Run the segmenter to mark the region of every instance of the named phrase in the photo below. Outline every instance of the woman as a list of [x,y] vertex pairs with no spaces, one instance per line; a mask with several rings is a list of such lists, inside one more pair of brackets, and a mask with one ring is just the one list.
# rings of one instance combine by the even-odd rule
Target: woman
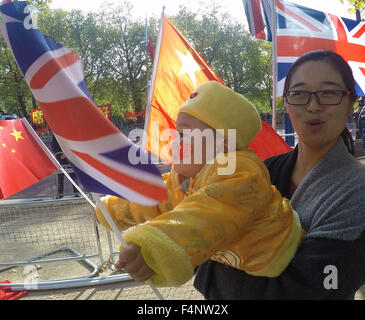
[[280,276],[273,278],[251,276],[243,272],[209,260],[198,268],[194,285],[207,299],[353,299],[356,292],[365,282],[365,192],[365,168],[354,158],[352,137],[346,127],[347,117],[353,113],[353,105],[356,99],[355,82],[350,67],[339,55],[328,51],[313,51],[302,56],[293,64],[287,75],[284,87],[284,103],[298,137],[298,144],[294,150],[286,154],[268,159],[265,162],[270,172],[272,183],[277,186],[282,195],[290,199],[293,207],[297,212],[303,227],[307,233],[290,264]]

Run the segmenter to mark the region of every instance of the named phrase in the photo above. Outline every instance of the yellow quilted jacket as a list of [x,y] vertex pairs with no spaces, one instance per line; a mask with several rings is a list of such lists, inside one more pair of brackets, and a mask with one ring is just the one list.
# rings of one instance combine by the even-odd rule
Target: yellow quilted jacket
[[[171,172],[163,175],[168,190],[169,198],[157,206],[150,207],[132,203],[118,197],[110,196],[102,200],[120,230],[130,229],[124,235],[125,240],[139,245],[145,261],[155,273],[151,280],[156,286],[179,286],[191,279],[194,268],[207,260],[212,259],[245,271],[250,274],[258,276],[276,277],[284,270],[292,258],[304,234],[297,215],[292,209],[287,199],[283,198],[276,188],[271,185],[269,174],[264,164],[253,151],[248,150],[236,152],[236,171],[230,175],[218,175],[217,169],[224,166],[217,163],[205,165],[195,178],[191,179],[189,189],[186,194],[180,187],[178,174],[172,168]],[[98,207],[96,211],[97,220],[106,227],[110,228]]]

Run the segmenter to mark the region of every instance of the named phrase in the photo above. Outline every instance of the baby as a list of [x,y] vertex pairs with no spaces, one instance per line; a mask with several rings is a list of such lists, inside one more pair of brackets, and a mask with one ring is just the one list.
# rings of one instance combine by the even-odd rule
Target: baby
[[[150,279],[152,283],[158,286],[180,286],[193,277],[195,267],[210,259],[226,264],[257,276],[276,277],[284,270],[293,257],[304,234],[297,215],[292,209],[288,200],[282,197],[276,188],[271,185],[269,173],[263,162],[248,147],[261,128],[261,120],[255,107],[243,96],[216,82],[212,81],[202,85],[193,92],[187,102],[179,108],[176,125],[178,134],[177,144],[183,146],[180,157],[175,155],[175,161],[170,173],[162,175],[168,191],[168,199],[156,206],[150,207],[137,204],[112,196],[104,197],[103,202],[120,230],[131,229],[123,236],[129,245],[121,251],[116,268],[122,268],[138,281]],[[209,144],[208,134],[199,143],[195,141],[186,142],[193,132],[209,132],[210,129],[213,143]],[[110,228],[98,207],[95,216],[105,227]],[[229,129],[235,129],[235,136],[229,135]],[[185,156],[189,156],[191,163],[186,162]],[[227,160],[223,165],[222,156]]]

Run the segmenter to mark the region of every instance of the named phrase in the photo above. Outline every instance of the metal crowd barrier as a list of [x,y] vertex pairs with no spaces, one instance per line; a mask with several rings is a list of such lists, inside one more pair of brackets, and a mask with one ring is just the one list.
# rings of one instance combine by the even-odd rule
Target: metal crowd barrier
[[[0,201],[0,280],[6,280],[6,273],[13,268],[40,265],[51,265],[56,268],[65,265],[61,273],[71,267],[71,262],[78,262],[82,267],[81,275],[69,276],[62,278],[57,277],[41,281],[24,281],[25,276],[19,281],[0,286],[11,286],[13,290],[41,290],[87,286],[131,280],[130,276],[126,273],[105,275],[105,270],[113,271],[114,256],[118,254],[118,250],[114,250],[115,245],[112,235],[104,229],[104,251],[102,247],[99,229],[91,206],[85,199],[80,197],[76,198],[71,195],[58,200],[52,197],[44,198],[22,199],[4,200]],[[103,254],[106,250],[108,258],[104,259]]]

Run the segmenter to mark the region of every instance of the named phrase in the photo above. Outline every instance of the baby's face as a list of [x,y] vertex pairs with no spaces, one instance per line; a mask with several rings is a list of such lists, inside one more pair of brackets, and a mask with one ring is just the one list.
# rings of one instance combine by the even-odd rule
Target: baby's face
[[176,172],[186,177],[195,177],[207,162],[214,159],[216,151],[216,131],[200,120],[186,113],[182,112],[178,114],[176,125],[177,134],[179,135],[175,140],[173,144],[173,155],[174,168]]

